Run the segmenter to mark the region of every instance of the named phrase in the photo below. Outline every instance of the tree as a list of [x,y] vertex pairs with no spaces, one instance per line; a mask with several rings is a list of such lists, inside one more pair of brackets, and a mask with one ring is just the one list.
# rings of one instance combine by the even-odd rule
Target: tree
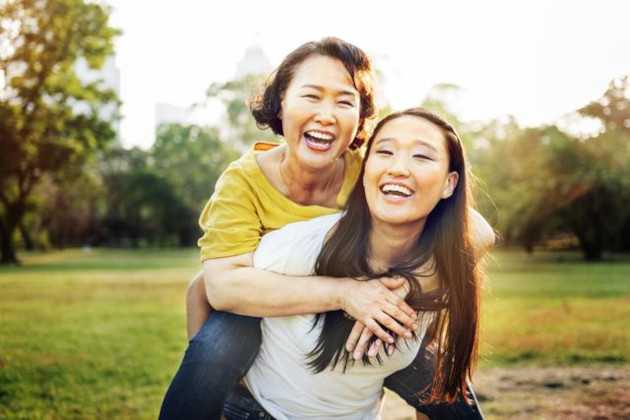
[[166,179],[170,183],[186,205],[199,211],[213,192],[215,183],[220,175],[229,163],[238,158],[239,154],[235,147],[220,140],[218,128],[210,127],[202,127],[195,125],[173,124],[162,125],[158,128],[155,142],[150,151],[153,166],[156,172]]
[[113,50],[113,39],[119,32],[108,25],[108,10],[99,4],[78,0],[8,0],[0,3],[0,78],[5,84],[0,92],[0,236],[2,244],[2,263],[17,263],[14,240],[15,232],[32,204],[34,189],[46,174],[54,174],[70,166],[78,166],[97,150],[115,137],[111,123],[116,117],[116,111],[105,117],[102,111],[105,105],[117,110],[118,100],[114,92],[103,87],[101,81],[86,82],[80,79],[75,70],[78,60],[84,60],[90,69],[99,69]]
[[238,158],[239,154],[235,147],[219,139],[219,132],[217,128],[192,125],[169,124],[158,127],[156,141],[150,151],[153,170],[169,184],[180,202],[186,207],[189,217],[178,220],[178,231],[181,245],[192,245],[199,236],[199,229],[197,223],[198,216],[203,206],[213,193],[215,184],[220,175],[229,163]]
[[120,148],[113,148],[108,150],[102,162],[101,172],[106,191],[107,208],[101,223],[102,228],[96,243],[137,247],[143,245],[181,245],[183,240],[187,238],[189,226],[195,224],[196,218],[185,205],[164,176],[158,173],[151,165],[151,154],[138,148],[127,150]]
[[82,165],[80,176],[73,174],[63,174],[66,176],[44,177],[34,194],[42,202],[37,205],[37,211],[30,213],[27,217],[33,224],[30,230],[37,233],[34,239],[38,246],[45,248],[49,246],[60,248],[71,246],[93,245],[102,226],[102,219],[106,205],[106,193],[101,176],[98,171],[97,161]]

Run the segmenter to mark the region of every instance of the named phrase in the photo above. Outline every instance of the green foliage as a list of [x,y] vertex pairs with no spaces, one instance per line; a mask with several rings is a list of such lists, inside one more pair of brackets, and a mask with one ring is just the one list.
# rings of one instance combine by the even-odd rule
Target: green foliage
[[[83,60],[93,69],[99,69],[113,50],[113,39],[119,32],[108,26],[108,10],[96,3],[79,0],[53,0],[31,1],[4,1],[0,5],[0,64],[6,84],[0,95],[0,217],[0,233],[2,244],[2,263],[16,262],[13,240],[14,231],[29,210],[34,206],[33,191],[43,176],[56,174],[71,166],[78,167],[94,152],[116,137],[110,122],[116,118],[118,101],[114,92],[103,87],[99,81],[87,82],[80,80],[75,71],[76,62]],[[106,106],[110,107],[110,114],[105,116],[101,110]]]
[[159,245],[193,245],[199,237],[197,222],[199,211],[212,194],[216,181],[229,162],[237,158],[238,154],[235,149],[219,140],[217,128],[192,125],[168,124],[158,128],[156,141],[150,150],[113,148],[104,153],[101,159],[101,174],[105,187],[106,203],[100,224],[102,228],[94,233],[92,243],[124,246]]
[[166,179],[186,206],[198,212],[212,194],[216,181],[229,162],[238,158],[238,153],[234,147],[220,140],[218,129],[210,127],[202,127],[194,125],[167,124],[159,127],[157,131],[156,141],[152,147],[150,153],[155,171]]
[[612,81],[603,97],[578,111],[582,116],[600,119],[604,130],[588,138],[578,138],[553,125],[523,129],[511,118],[495,120],[482,124],[462,123],[450,110],[446,100],[457,88],[450,85],[438,86],[423,104],[447,117],[462,133],[474,172],[481,181],[476,194],[482,213],[489,216],[506,243],[519,243],[531,251],[535,246],[555,238],[574,238],[587,260],[600,260],[606,250],[630,249],[630,217],[626,203],[630,202],[630,99],[630,81],[628,76]]
[[195,216],[176,194],[171,184],[150,165],[150,153],[136,148],[129,150],[116,148],[106,152],[103,161],[102,175],[106,189],[107,205],[102,221],[102,229],[94,243],[99,244],[121,245],[137,247],[141,245],[178,245],[186,241],[194,227]]
[[219,100],[223,105],[226,111],[226,125],[227,131],[224,140],[241,151],[245,149],[251,144],[257,141],[272,140],[278,141],[278,139],[270,130],[262,131],[257,126],[249,110],[249,102],[252,98],[261,93],[264,82],[264,75],[249,75],[240,79],[222,83],[212,83],[206,92],[207,100]]

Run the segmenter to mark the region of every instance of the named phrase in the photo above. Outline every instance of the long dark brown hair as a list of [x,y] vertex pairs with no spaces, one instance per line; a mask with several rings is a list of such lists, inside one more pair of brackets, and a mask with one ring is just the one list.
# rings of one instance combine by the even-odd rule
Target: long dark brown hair
[[368,129],[365,122],[375,115],[373,84],[372,65],[368,55],[362,50],[354,45],[335,37],[327,37],[320,41],[308,42],[302,45],[290,53],[286,57],[268,79],[261,94],[251,99],[249,104],[252,114],[260,128],[270,128],[276,135],[283,135],[282,121],[278,116],[280,112],[282,100],[298,66],[308,58],[314,55],[325,56],[339,60],[346,68],[360,97],[359,123],[356,136],[349,147],[355,149],[361,146],[368,137]]
[[[377,125],[369,140],[359,180],[349,198],[346,210],[318,256],[315,271],[317,275],[374,279],[385,276],[402,276],[409,280],[411,290],[406,300],[415,310],[432,316],[433,322],[427,337],[437,349],[435,372],[429,400],[454,401],[457,395],[467,396],[467,380],[470,376],[476,360],[478,340],[480,274],[470,240],[468,210],[471,203],[466,164],[461,140],[453,127],[436,114],[421,108],[412,108],[386,116]],[[373,142],[380,129],[390,121],[405,116],[418,117],[434,124],[444,133],[449,159],[449,172],[458,172],[459,179],[452,195],[440,201],[427,217],[424,228],[414,248],[403,261],[382,272],[372,270],[369,263],[369,234],[371,230],[371,218],[362,180]],[[344,345],[354,322],[346,318],[342,311],[333,311],[317,317],[315,322],[323,321],[323,328],[314,349],[310,354],[309,366],[317,373],[342,362],[345,371],[351,355],[345,350]],[[440,288],[436,291],[424,294],[417,280],[418,270],[425,264],[432,267],[433,274],[437,274]],[[366,355],[362,362],[369,363]]]

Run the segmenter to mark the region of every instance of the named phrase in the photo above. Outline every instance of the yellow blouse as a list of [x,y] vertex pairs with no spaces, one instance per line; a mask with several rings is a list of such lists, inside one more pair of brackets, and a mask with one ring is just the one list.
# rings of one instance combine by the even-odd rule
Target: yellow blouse
[[337,212],[344,207],[358,177],[361,166],[361,155],[359,151],[348,151],[344,153],[345,165],[344,181],[336,199],[337,209],[315,205],[302,205],[291,200],[278,191],[269,181],[260,168],[256,160],[256,154],[275,146],[268,143],[257,143],[240,158],[230,164],[218,180],[213,194],[201,213],[199,223],[204,233],[198,242],[201,252],[201,260],[246,254],[255,250],[262,236],[269,231],[277,229],[287,224]]

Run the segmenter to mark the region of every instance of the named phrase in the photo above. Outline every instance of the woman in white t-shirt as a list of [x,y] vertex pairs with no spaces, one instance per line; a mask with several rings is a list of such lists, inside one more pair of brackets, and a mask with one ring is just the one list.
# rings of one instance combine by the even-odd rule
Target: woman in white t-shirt
[[[389,115],[379,123],[369,141],[360,179],[351,195],[345,212],[288,225],[263,237],[254,257],[255,267],[292,275],[321,275],[376,279],[384,275],[406,277],[409,287],[407,302],[421,314],[413,337],[393,337],[383,348],[372,338],[353,330],[354,321],[341,311],[317,315],[265,318],[262,323],[263,341],[260,353],[244,379],[252,398],[241,393],[230,398],[223,409],[226,418],[247,418],[254,413],[260,418],[295,419],[299,418],[376,419],[379,415],[383,384],[392,374],[409,366],[421,350],[420,341],[433,344],[437,349],[437,367],[433,378],[418,378],[418,383],[431,383],[431,388],[408,390],[411,394],[426,395],[429,399],[453,402],[458,396],[466,395],[477,348],[479,315],[479,288],[481,277],[477,263],[483,251],[472,247],[467,208],[470,204],[467,170],[461,141],[452,126],[434,114],[418,107]],[[369,355],[357,361],[344,347],[348,340],[370,347]]]

